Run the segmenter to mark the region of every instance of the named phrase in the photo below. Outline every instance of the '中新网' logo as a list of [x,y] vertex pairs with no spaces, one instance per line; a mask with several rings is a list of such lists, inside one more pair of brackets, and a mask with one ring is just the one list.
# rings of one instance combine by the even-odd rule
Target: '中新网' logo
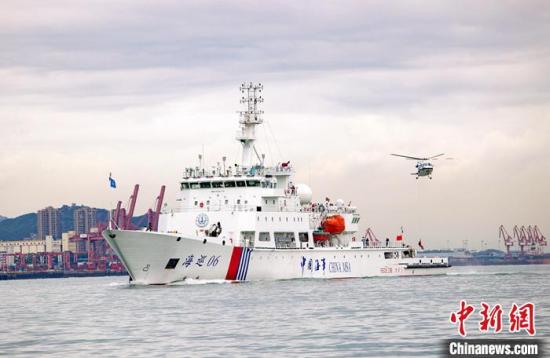
[[196,218],[196,225],[201,228],[207,226],[209,221],[208,215],[204,213],[200,213]]

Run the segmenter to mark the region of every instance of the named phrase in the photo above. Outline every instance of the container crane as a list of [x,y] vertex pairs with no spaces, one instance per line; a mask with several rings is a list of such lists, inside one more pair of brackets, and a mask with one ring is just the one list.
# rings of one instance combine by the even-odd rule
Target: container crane
[[537,241],[540,246],[547,246],[547,241],[545,237],[540,230],[536,224],[534,227],[534,234]]
[[499,228],[499,238],[502,239],[506,247],[507,252],[506,256],[511,257],[511,253],[510,249],[513,245],[513,239],[510,235],[506,230],[503,224]]
[[516,225],[515,224],[513,231],[514,238],[517,240],[518,244],[520,247],[520,255],[524,255],[524,248],[527,244],[527,238],[524,231],[523,231]]

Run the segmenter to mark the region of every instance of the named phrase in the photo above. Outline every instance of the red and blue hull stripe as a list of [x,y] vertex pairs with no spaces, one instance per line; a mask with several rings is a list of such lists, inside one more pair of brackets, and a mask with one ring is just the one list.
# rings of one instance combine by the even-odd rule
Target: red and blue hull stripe
[[245,281],[247,276],[252,250],[251,248],[235,247],[234,246],[228,269],[226,276],[226,280],[232,280]]

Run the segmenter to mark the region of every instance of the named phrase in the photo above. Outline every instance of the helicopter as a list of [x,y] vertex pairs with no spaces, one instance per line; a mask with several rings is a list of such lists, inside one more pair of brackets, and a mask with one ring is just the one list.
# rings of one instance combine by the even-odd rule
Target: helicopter
[[391,155],[408,159],[412,160],[416,160],[418,161],[416,165],[417,173],[411,173],[411,175],[416,175],[416,179],[427,176],[429,179],[433,179],[431,175],[433,171],[433,164],[428,161],[433,160],[437,160],[436,158],[444,155],[446,153],[443,153],[429,157],[416,157],[398,154],[392,154]]

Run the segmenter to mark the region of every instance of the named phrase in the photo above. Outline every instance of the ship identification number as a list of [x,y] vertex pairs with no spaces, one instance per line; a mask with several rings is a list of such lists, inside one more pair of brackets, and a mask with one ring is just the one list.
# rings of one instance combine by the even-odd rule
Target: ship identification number
[[405,272],[405,271],[403,267],[394,267],[386,266],[379,269],[382,274],[401,273]]
[[183,262],[183,266],[187,268],[193,264],[196,266],[201,267],[205,266],[206,267],[214,267],[218,264],[221,257],[222,256],[217,256],[213,255],[208,258],[208,255],[196,255],[192,254],[188,256],[187,257]]

